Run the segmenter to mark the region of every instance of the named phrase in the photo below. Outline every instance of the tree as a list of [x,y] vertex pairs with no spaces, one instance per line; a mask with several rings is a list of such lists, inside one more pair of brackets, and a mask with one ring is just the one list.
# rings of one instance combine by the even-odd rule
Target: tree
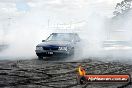
[[124,13],[132,8],[132,0],[125,0],[121,2],[116,4],[115,8],[115,12],[114,10],[113,15],[118,16],[120,14],[124,14]]

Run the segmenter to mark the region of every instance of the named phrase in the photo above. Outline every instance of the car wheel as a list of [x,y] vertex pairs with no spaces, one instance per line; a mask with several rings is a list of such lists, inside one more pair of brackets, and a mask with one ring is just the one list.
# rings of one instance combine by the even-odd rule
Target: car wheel
[[44,58],[42,56],[38,56],[39,61],[40,60]]

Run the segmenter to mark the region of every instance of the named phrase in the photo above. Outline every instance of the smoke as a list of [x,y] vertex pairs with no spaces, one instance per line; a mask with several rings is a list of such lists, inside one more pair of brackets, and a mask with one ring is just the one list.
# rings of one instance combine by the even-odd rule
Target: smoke
[[[50,3],[41,1],[39,1],[43,3],[37,3],[35,7],[31,7],[33,8],[28,12],[22,14],[14,18],[10,21],[10,25],[8,28],[8,32],[5,39],[9,44],[9,48],[0,53],[1,58],[2,57],[17,58],[22,58],[20,59],[27,58],[36,58],[35,51],[35,49],[36,45],[40,43],[40,42],[48,37],[50,33],[55,32],[75,32],[79,34],[82,39],[80,46],[82,46],[82,53],[76,51],[78,55],[74,57],[74,59],[81,58],[104,56],[106,55],[105,51],[102,50],[102,42],[107,39],[105,38],[107,37],[106,33],[107,27],[106,27],[109,23],[109,29],[110,29],[114,26],[108,21],[111,20],[108,15],[108,14],[113,12],[111,11],[106,11],[106,8],[109,9],[107,5],[104,4],[104,2],[100,2],[96,1],[92,2],[87,2],[87,3],[79,1],[78,3],[70,3],[71,0],[70,1],[60,2],[62,1],[58,2],[54,3],[55,2],[50,2]],[[63,24],[68,25],[70,25],[70,28],[59,28],[58,26]],[[122,28],[128,28],[128,24],[126,23],[125,22]],[[122,27],[122,24],[117,25]],[[127,20],[130,18],[124,18]],[[32,4],[33,6],[36,4]],[[116,23],[120,23],[120,21]],[[131,35],[130,33],[129,36]]]
[[113,57],[120,57],[115,59],[117,59],[121,58],[120,60],[124,61],[125,60],[129,60],[127,59],[125,59],[124,60],[122,58],[131,58],[132,56],[131,57],[132,51],[132,30],[131,32],[132,25],[131,27],[132,17],[131,19],[132,10],[128,10],[130,11],[127,11],[123,14],[121,14],[115,17],[113,17],[109,23],[110,23],[109,25],[109,29],[107,29],[112,31],[109,33],[109,40],[112,39],[110,40],[121,41],[125,41],[126,43],[126,47],[127,45],[126,49],[118,50],[110,53],[112,53],[111,57],[113,54]]
[[[35,52],[36,45],[42,41],[44,38],[45,40],[47,36],[48,38],[49,32],[46,28],[48,26],[45,26],[47,22],[44,22],[48,20],[43,18],[42,17],[44,16],[40,16],[38,13],[34,14],[33,13],[34,11],[30,13],[23,14],[23,16],[18,18],[13,19],[10,24],[10,27],[8,27],[8,32],[6,36],[5,37],[4,41],[6,41],[7,42],[9,46],[7,47],[9,48],[0,53],[0,56],[3,57],[8,58],[6,59],[13,58],[23,59],[26,58],[24,59],[30,58],[34,58],[36,57]],[[46,18],[45,15],[44,17]]]
[[101,55],[103,53],[101,52],[102,46],[102,41],[106,40],[105,39],[105,31],[104,29],[106,24],[105,23],[106,18],[96,13],[91,13],[91,15],[89,17],[87,22],[85,23],[87,24],[82,27],[83,30],[80,32],[79,33],[82,40],[81,44],[82,43],[81,47],[82,46],[83,47],[82,50],[82,55],[78,55],[82,57],[81,58],[96,57]]

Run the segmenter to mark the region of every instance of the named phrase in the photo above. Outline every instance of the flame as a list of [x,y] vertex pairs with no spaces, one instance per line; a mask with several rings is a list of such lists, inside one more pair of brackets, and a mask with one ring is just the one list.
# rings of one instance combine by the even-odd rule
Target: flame
[[84,70],[81,66],[79,66],[78,70],[79,72],[80,77],[81,76],[85,76],[86,74],[85,68]]

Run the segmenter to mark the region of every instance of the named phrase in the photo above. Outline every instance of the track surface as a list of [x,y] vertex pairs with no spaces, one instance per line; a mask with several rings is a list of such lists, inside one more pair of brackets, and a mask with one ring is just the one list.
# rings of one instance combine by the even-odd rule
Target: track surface
[[83,85],[79,85],[77,84],[76,73],[77,75],[76,69],[80,64],[86,68],[87,72],[87,73],[100,74],[104,74],[123,73],[128,74],[128,73],[132,75],[132,65],[119,63],[120,62],[104,62],[95,60],[87,59],[82,61],[70,62],[52,61],[47,61],[34,59],[32,60],[28,60],[10,61],[0,61],[0,88],[119,88],[132,88],[132,85],[130,84],[127,85],[123,84],[112,84],[94,83]]

